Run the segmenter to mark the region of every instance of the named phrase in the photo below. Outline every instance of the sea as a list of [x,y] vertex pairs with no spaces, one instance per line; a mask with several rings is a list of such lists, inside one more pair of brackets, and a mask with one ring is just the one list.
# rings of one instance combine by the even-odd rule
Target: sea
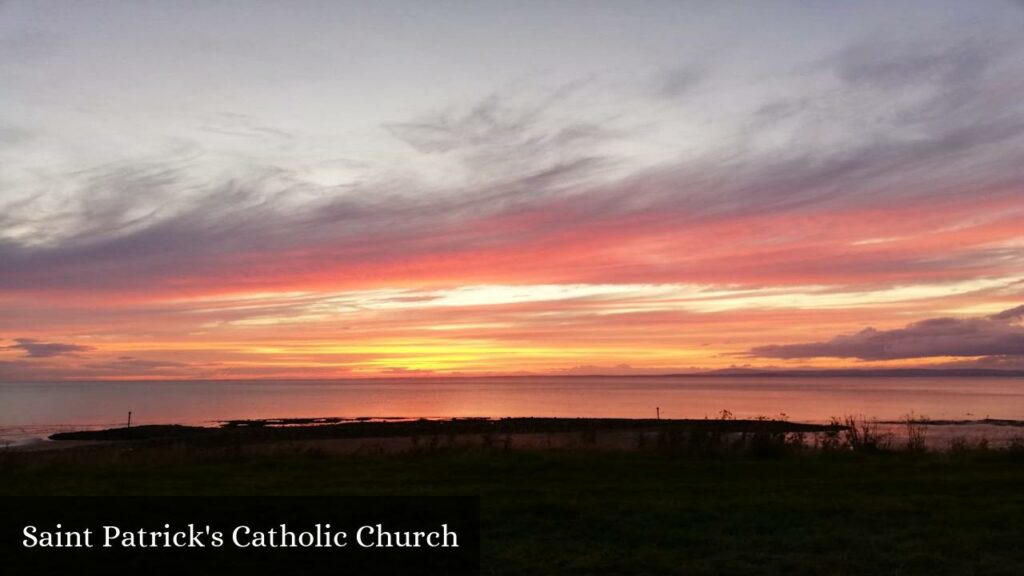
[[[937,436],[968,435],[1002,442],[1024,435],[1024,377],[977,377],[665,376],[557,377],[518,377],[353,379],[330,381],[121,381],[0,383],[0,448],[42,442],[53,432],[125,426],[130,410],[133,424],[179,424],[215,426],[224,420],[295,418],[611,417],[632,418],[720,418],[725,411],[734,418],[768,417],[815,423],[848,416],[894,423],[908,416],[946,422]],[[1018,421],[1018,425],[990,422],[994,420]]]

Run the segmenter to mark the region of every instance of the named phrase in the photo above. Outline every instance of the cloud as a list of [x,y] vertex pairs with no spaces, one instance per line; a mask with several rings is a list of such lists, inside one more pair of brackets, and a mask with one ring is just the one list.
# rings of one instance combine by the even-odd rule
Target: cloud
[[670,99],[678,98],[689,93],[702,83],[707,78],[707,71],[698,67],[682,67],[671,71],[664,75],[658,88],[657,92],[660,96]]
[[[768,100],[745,121],[735,140],[694,155],[627,170],[634,135],[624,128],[632,109],[604,113],[577,104],[579,87],[533,100],[500,94],[471,105],[384,126],[393,136],[409,144],[410,165],[424,158],[456,174],[442,184],[397,162],[342,189],[303,180],[301,171],[267,164],[219,171],[223,158],[195,147],[151,161],[118,162],[60,176],[61,193],[42,193],[54,184],[42,181],[11,201],[0,200],[0,292],[178,293],[290,286],[337,289],[361,284],[388,287],[436,283],[707,282],[826,284],[858,277],[863,284],[1003,276],[1021,265],[1024,253],[1003,227],[939,244],[894,242],[850,249],[852,243],[878,236],[921,237],[961,225],[981,229],[996,217],[1011,218],[1015,208],[1004,198],[1024,186],[1024,109],[1017,98],[1024,76],[1013,72],[1012,46],[955,43],[928,50],[916,46],[854,47],[835,56],[813,72],[825,78],[824,89],[814,82],[797,100]],[[267,132],[256,119],[240,116],[226,119],[248,132]],[[903,215],[883,235],[865,231],[890,213]],[[699,79],[699,73],[684,68],[673,81],[682,88]],[[916,87],[926,96],[894,99],[892,92]],[[818,134],[837,134],[833,140],[820,141]]]
[[35,339],[23,338],[14,339],[15,344],[7,347],[7,349],[14,350],[20,350],[24,352],[24,357],[31,358],[50,358],[63,355],[73,355],[76,353],[94,349],[92,347],[74,344],[50,342],[42,342]]
[[972,40],[958,42],[911,46],[888,42],[855,44],[842,51],[835,59],[836,71],[840,78],[851,84],[898,90],[917,88],[922,84],[933,84],[947,89],[956,85],[977,82],[998,55],[997,47]]
[[189,368],[190,364],[174,361],[144,359],[127,356],[121,356],[111,361],[86,364],[85,368],[93,370],[115,373],[141,373],[168,368]]
[[156,360],[149,360],[123,356],[109,361],[87,362],[68,360],[67,356],[54,360],[52,356],[33,360],[0,361],[0,382],[81,380],[116,378],[149,378],[153,377],[181,379],[206,378],[216,376],[220,366],[210,363],[189,364],[180,362]]
[[[583,162],[593,165],[601,159],[601,146],[623,136],[614,118],[582,114],[573,110],[569,101],[575,89],[571,85],[539,98],[533,97],[516,99],[509,95],[492,95],[465,109],[446,110],[428,115],[411,122],[388,123],[382,127],[392,136],[423,155],[449,158],[475,182],[495,181],[484,183],[484,188],[501,185],[501,181],[526,175],[559,172],[567,166],[575,166]],[[463,195],[472,190],[460,190]]]
[[989,319],[1001,322],[1012,322],[1024,318],[1024,304],[998,313],[990,316]]
[[970,318],[933,318],[909,324],[905,328],[890,330],[865,329],[855,334],[837,336],[828,341],[781,345],[769,345],[752,348],[749,352],[750,356],[787,359],[827,357],[832,358],[854,358],[871,361],[937,357],[1024,357],[1024,327],[1019,322],[1024,315],[1024,306],[1019,306],[990,316]]
[[0,124],[0,146],[11,144],[16,144],[26,142],[32,138],[32,134],[27,130],[22,129],[16,126]]

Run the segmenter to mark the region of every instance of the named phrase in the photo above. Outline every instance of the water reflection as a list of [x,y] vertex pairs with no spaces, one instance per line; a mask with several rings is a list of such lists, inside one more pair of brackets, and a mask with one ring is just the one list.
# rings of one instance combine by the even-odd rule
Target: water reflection
[[715,417],[725,408],[738,418],[785,414],[792,420],[818,422],[849,414],[894,421],[911,412],[934,419],[957,420],[991,418],[1024,419],[1024,378],[819,378],[693,377],[599,377],[555,378],[519,378],[403,379],[377,380],[254,382],[121,382],[0,384],[0,427],[107,426],[122,425],[130,409],[135,423],[213,424],[217,421],[266,418],[457,417],[547,416],[552,417],[654,417],[658,408],[662,418],[690,418]]

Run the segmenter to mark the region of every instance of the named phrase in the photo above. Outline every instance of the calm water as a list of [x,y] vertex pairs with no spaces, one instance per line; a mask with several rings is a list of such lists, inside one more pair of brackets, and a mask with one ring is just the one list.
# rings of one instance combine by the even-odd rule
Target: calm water
[[172,423],[207,424],[226,419],[294,417],[387,417],[526,416],[653,417],[658,406],[663,418],[714,417],[725,408],[738,417],[788,415],[791,420],[822,421],[832,416],[859,415],[893,420],[911,412],[934,419],[1024,418],[1024,378],[866,378],[638,377],[570,378],[511,378],[350,380],[334,382],[107,382],[76,383],[0,383],[0,441],[21,443],[60,430],[123,425],[128,411],[133,411],[133,423]]

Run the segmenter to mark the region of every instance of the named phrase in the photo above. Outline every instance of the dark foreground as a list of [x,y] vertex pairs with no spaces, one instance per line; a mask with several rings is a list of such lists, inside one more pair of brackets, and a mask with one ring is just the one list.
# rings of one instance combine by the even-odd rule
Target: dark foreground
[[223,447],[178,444],[115,444],[61,451],[0,453],[0,493],[7,495],[313,495],[480,495],[482,510],[482,574],[1024,574],[1024,453],[1020,450],[971,450],[942,454],[887,451],[691,451],[651,445],[630,450],[521,448],[495,446],[419,446],[401,451],[337,454],[298,444],[252,444]]

